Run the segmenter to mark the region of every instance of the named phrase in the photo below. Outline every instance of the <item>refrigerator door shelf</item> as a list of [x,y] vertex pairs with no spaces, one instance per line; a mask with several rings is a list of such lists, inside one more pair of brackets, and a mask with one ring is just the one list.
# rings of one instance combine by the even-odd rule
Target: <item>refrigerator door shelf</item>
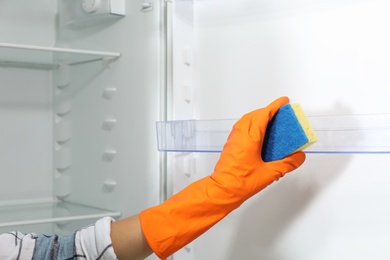
[[113,217],[118,217],[122,214],[119,212],[110,211],[66,202],[55,202],[51,203],[42,203],[26,205],[4,206],[0,207],[0,228],[5,227],[10,227],[35,224],[54,223],[62,223],[71,221],[100,218],[108,216]]
[[107,52],[84,50],[64,48],[38,46],[4,43],[0,43],[0,66],[11,67],[18,67],[36,69],[44,69],[49,70],[56,69],[63,65],[75,65],[104,60],[113,60],[120,57],[120,53],[112,52]]
[[[317,142],[304,151],[308,153],[390,153],[390,114],[371,114],[369,115],[351,115],[329,116],[308,116],[309,120],[318,138]],[[238,120],[234,119],[219,120],[186,120],[157,122],[158,150],[164,152],[221,152],[221,151],[234,124]]]

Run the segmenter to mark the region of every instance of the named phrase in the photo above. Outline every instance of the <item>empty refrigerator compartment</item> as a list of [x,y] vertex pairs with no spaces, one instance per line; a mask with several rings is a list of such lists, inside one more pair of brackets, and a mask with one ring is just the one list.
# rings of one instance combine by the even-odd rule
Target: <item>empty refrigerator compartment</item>
[[98,61],[106,59],[113,59],[118,58],[121,54],[114,52],[108,52],[74,49],[28,45],[5,43],[0,43],[0,66],[18,67],[42,69],[56,69],[63,65],[75,65],[90,62]]
[[113,217],[118,217],[122,214],[119,212],[112,211],[65,202],[55,202],[51,203],[41,203],[24,205],[0,206],[0,227],[10,227],[35,224],[68,222],[70,221],[100,218],[108,216]]
[[[368,115],[350,115],[328,116],[308,116],[309,120],[314,130],[318,137],[318,141],[304,151],[308,153],[390,153],[390,114],[370,114]],[[158,150],[166,152],[221,152],[234,123],[238,120],[234,119],[218,120],[189,120],[167,121],[157,122],[157,128]]]

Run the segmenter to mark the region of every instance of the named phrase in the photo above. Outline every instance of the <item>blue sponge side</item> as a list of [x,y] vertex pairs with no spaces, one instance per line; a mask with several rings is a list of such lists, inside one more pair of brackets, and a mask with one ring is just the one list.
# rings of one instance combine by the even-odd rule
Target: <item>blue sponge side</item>
[[268,125],[262,149],[262,157],[265,162],[268,162],[281,159],[292,153],[302,146],[308,142],[308,139],[290,104],[286,104],[280,108]]

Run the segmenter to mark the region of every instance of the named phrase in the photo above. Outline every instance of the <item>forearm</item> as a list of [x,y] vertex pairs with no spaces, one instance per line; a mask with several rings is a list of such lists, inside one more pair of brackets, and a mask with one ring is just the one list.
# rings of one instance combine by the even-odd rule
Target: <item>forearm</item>
[[138,215],[136,215],[111,223],[111,237],[113,249],[119,260],[139,260],[144,259],[148,256],[153,253],[146,240],[141,228],[140,220]]

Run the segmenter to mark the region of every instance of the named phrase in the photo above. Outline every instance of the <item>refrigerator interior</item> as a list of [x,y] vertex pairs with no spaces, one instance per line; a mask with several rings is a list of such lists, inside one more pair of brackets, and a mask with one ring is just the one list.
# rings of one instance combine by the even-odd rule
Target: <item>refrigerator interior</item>
[[[109,0],[101,1],[103,10],[91,14],[82,11],[81,1],[71,0],[52,1],[48,0],[29,1],[7,0],[0,3],[0,76],[2,80],[0,85],[1,141],[0,231],[18,230],[24,232],[65,234],[91,223],[103,216],[122,217],[134,214],[147,207],[158,203],[160,195],[159,159],[155,139],[155,122],[162,119],[162,65],[161,9],[157,1],[153,3],[153,8],[144,10],[141,2]],[[114,1],[123,14],[113,14]],[[104,9],[110,1],[111,12]]]
[[[328,116],[332,125],[339,115],[353,116],[357,120],[346,130],[353,134],[368,126],[367,115],[386,115],[378,127],[383,134],[383,142],[370,152],[364,150],[372,144],[368,141],[359,142],[361,136],[354,137],[359,147],[355,152],[340,153],[337,147],[329,152],[308,153],[304,165],[250,199],[203,235],[174,255],[173,259],[212,259],[216,260],[239,259],[296,260],[325,259],[389,259],[388,244],[390,240],[390,209],[387,199],[389,195],[388,185],[390,178],[387,162],[389,150],[380,151],[389,141],[389,103],[390,36],[386,33],[390,19],[388,15],[390,2],[377,0],[345,1],[334,0],[286,1],[268,1],[200,0],[182,1],[172,3],[172,56],[173,70],[170,118],[174,122],[185,120],[209,120],[213,123],[221,119],[235,119],[252,110],[265,106],[279,96],[289,96],[292,103],[300,103],[308,116]],[[167,152],[172,181],[171,193],[175,193],[190,183],[211,173],[219,156],[219,152],[181,151]],[[337,129],[328,131],[330,135],[337,135]],[[188,128],[179,133],[185,136]]]
[[[390,39],[387,34],[389,2],[373,0],[343,1],[330,0],[292,1],[218,0],[176,1],[168,3],[172,17],[172,85],[165,105],[163,61],[162,1],[152,1],[153,10],[142,10],[142,1],[125,1],[125,16],[111,19],[89,19],[65,25],[60,15],[62,2],[43,0],[31,1],[5,0],[0,3],[0,64],[1,146],[0,231],[16,230],[43,233],[67,233],[105,215],[117,217],[130,215],[159,202],[161,153],[156,150],[155,122],[164,119],[164,110],[168,111],[169,119],[234,119],[251,110],[264,106],[281,95],[288,95],[292,102],[301,103],[307,115],[337,115],[390,113],[387,98],[389,94]],[[388,259],[389,225],[390,210],[387,202],[389,174],[386,165],[388,154],[322,153],[308,155],[305,165],[249,200],[204,235],[173,256],[174,259],[300,259]],[[215,153],[168,153],[168,192],[176,192],[195,180],[211,173],[219,155]],[[62,63],[69,56],[72,62]]]

